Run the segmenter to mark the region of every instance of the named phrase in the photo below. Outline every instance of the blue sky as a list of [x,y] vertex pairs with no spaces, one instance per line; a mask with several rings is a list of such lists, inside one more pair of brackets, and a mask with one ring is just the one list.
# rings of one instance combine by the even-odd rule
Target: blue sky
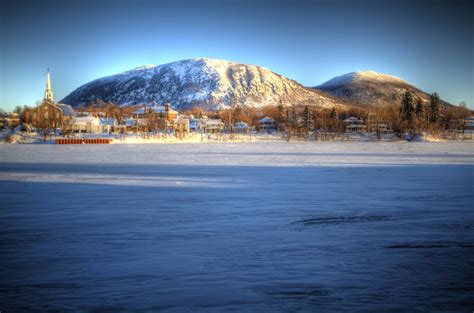
[[393,1],[389,0],[319,1],[278,0],[171,1],[139,0],[135,1],[107,0],[87,1],[65,0],[34,0],[1,1],[0,19],[0,107],[9,111],[17,105],[33,105],[43,97],[46,69],[51,68],[55,98],[59,100],[81,85],[99,77],[113,74],[146,64],[160,64],[193,57],[210,57],[264,66],[308,86],[315,86],[335,76],[358,70],[372,70],[399,76],[428,92],[438,91],[442,98],[454,104],[465,101],[474,109],[474,6],[468,1]]

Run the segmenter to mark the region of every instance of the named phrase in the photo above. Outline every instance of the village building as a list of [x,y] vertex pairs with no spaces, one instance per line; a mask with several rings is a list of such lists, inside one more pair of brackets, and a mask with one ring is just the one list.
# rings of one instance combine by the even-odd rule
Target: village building
[[383,123],[378,123],[376,124],[371,124],[370,127],[371,131],[373,131],[379,133],[387,133],[391,132],[391,131],[388,125]]
[[101,132],[106,133],[112,133],[116,131],[116,128],[118,124],[116,119],[111,117],[101,117],[99,118],[101,127]]
[[80,117],[76,117],[72,119],[71,131],[74,133],[101,133],[102,129],[100,121],[98,117],[92,116],[82,116]]
[[58,103],[53,99],[53,92],[51,84],[51,79],[49,70],[48,69],[47,76],[46,86],[44,98],[41,104],[34,110],[32,118],[33,126],[37,128],[45,130],[50,129],[54,129],[59,128],[63,126],[75,116],[75,113],[71,106],[66,104]]
[[202,119],[198,119],[192,118],[191,120],[190,118],[190,123],[189,127],[191,132],[196,132],[200,130],[203,124],[203,120]]
[[208,121],[207,119],[202,127],[202,130],[206,133],[219,133],[223,131],[224,129],[224,123],[219,119],[209,119]]
[[474,116],[471,116],[464,118],[464,124],[467,130],[474,130]]
[[176,120],[174,126],[175,133],[178,138],[183,138],[189,134],[190,130],[190,120],[187,118],[180,118]]
[[343,122],[346,126],[346,131],[347,133],[358,132],[365,132],[367,128],[364,124],[363,126],[363,121],[361,118],[353,117],[349,117],[344,120],[343,121]]
[[242,121],[239,122],[238,122],[234,125],[234,129],[236,133],[248,133],[250,130],[250,128],[248,124]]
[[257,125],[257,129],[262,132],[268,132],[268,133],[277,131],[277,125],[274,119],[269,117],[265,117],[257,121],[260,123]]
[[159,106],[154,101],[152,106],[147,106],[145,105],[132,113],[132,117],[135,121],[135,131],[143,131],[147,132],[157,130],[174,130],[177,121],[180,113],[172,109],[169,103],[167,103],[163,106]]
[[0,129],[6,128],[13,129],[21,125],[21,119],[19,114],[13,112],[11,113],[5,113],[0,116]]
[[115,118],[111,117],[100,117],[100,114],[88,112],[76,112],[75,116],[68,121],[64,126],[64,133],[91,133],[95,134],[106,133],[111,133],[117,131],[117,122]]
[[166,103],[163,107],[158,105],[154,102],[152,106],[147,106],[145,105],[132,113],[132,117],[136,119],[143,119],[148,118],[149,115],[152,114],[157,118],[162,118],[166,119],[169,123],[173,123],[178,117],[179,113],[171,108],[170,103]]
[[127,119],[122,119],[121,123],[114,126],[115,130],[115,131],[121,134],[126,134],[124,133],[132,132],[137,130],[137,125],[136,127],[137,122],[138,121],[132,118],[125,118]]

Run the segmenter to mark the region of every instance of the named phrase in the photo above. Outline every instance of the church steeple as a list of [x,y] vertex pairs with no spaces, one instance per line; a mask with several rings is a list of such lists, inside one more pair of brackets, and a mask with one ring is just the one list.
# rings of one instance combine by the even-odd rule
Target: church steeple
[[47,77],[46,88],[45,93],[44,100],[54,101],[53,98],[53,93],[51,85],[51,81],[49,69],[48,67]]

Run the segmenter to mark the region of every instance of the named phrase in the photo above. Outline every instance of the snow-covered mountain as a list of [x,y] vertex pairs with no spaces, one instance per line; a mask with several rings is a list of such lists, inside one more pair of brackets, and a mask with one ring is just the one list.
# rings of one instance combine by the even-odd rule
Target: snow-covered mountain
[[194,58],[170,63],[158,66],[148,65],[115,75],[97,79],[80,87],[60,101],[75,106],[85,105],[96,99],[109,100],[122,105],[151,104],[154,100],[158,103],[170,102],[173,108],[186,109],[197,105],[204,108],[214,110],[234,105],[252,106],[257,107],[267,105],[316,105],[322,107],[332,107],[338,105],[344,105],[338,99],[314,89],[305,87],[298,83],[260,66],[242,64],[228,61],[205,58]]
[[355,102],[366,105],[400,104],[402,97],[406,90],[409,90],[417,96],[425,101],[429,101],[429,94],[419,89],[402,79],[391,75],[383,74],[372,71],[358,71],[336,77],[314,88],[318,90],[326,91],[332,95],[348,101]]

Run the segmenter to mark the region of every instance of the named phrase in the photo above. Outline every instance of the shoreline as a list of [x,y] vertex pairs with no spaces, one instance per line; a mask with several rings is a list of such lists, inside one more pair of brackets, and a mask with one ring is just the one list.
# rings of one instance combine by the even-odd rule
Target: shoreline
[[110,144],[114,145],[127,144],[208,144],[234,143],[285,142],[290,143],[295,142],[299,143],[308,142],[316,143],[333,142],[347,143],[351,142],[368,143],[368,142],[375,143],[392,142],[396,143],[445,142],[473,142],[474,138],[469,138],[470,134],[464,138],[454,139],[444,138],[441,136],[425,135],[416,137],[412,140],[407,140],[401,139],[391,134],[378,138],[373,134],[366,134],[368,133],[334,134],[329,135],[323,139],[317,139],[314,133],[305,137],[295,137],[288,140],[284,133],[268,134],[263,133],[241,134],[211,134],[191,133],[183,138],[178,138],[173,134],[154,134],[145,136],[134,134],[121,135],[115,134],[83,134],[71,137],[53,136],[44,141],[42,137],[35,133],[7,132],[0,133],[0,144],[55,144],[55,140],[67,138],[76,139],[112,139]]

